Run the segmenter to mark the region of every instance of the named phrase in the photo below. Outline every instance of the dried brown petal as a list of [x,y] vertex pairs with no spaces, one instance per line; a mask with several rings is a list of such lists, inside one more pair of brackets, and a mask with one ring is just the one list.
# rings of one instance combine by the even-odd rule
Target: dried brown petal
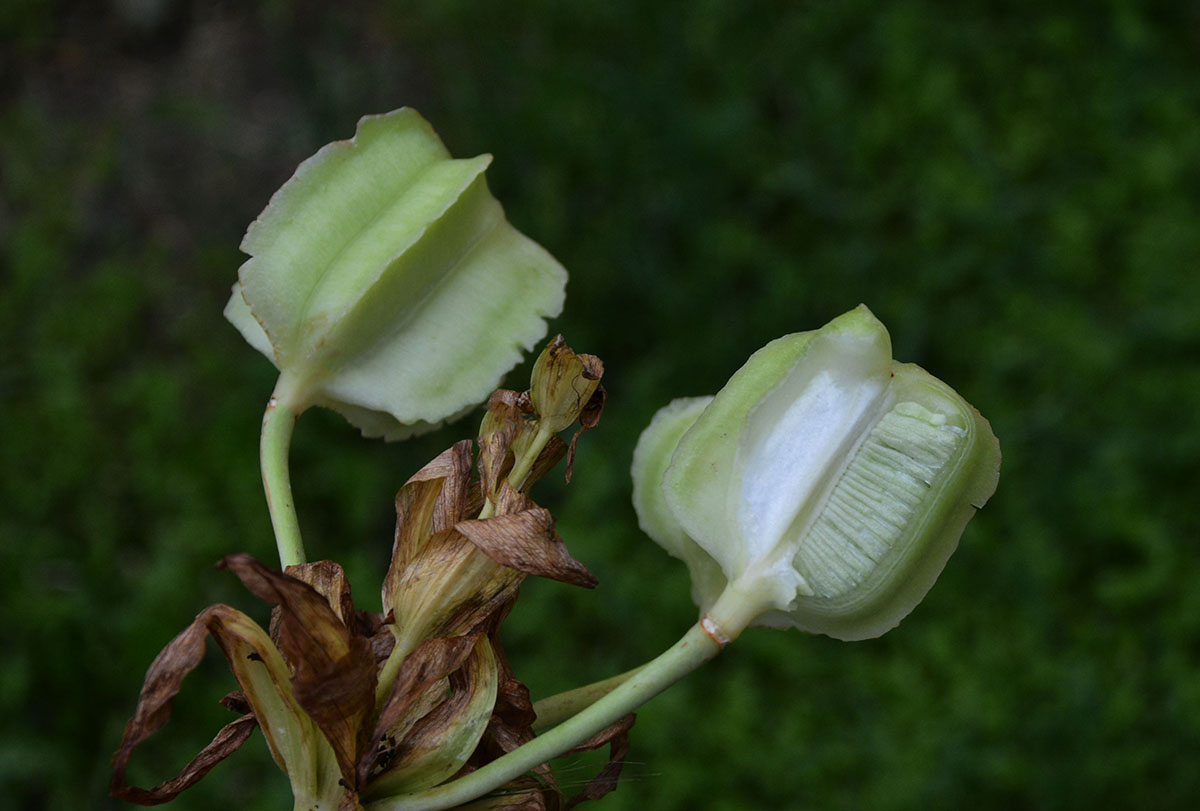
[[433,531],[434,506],[441,492],[444,479],[439,479],[408,481],[398,493],[395,501],[397,520],[391,562],[382,588],[384,610],[392,603],[389,595],[399,574],[419,557]]
[[537,575],[588,588],[595,588],[597,581],[587,568],[572,557],[555,531],[553,518],[548,511],[538,506],[529,509],[484,520],[462,521],[456,528],[496,562],[525,573]]
[[258,624],[242,613],[224,606],[213,606],[208,610],[214,613],[209,629],[225,655],[246,699],[259,721],[273,758],[295,784],[307,781],[313,762],[312,750],[323,748],[332,756],[332,749],[294,697],[291,684],[291,670],[278,649]]
[[221,698],[219,702],[222,706],[231,711],[241,714],[252,713],[252,709],[244,692],[240,691],[232,691]]
[[238,749],[249,737],[258,725],[253,713],[247,713],[221,729],[211,742],[186,766],[176,778],[166,781],[148,790],[125,784],[125,773],[129,758],[123,747],[124,758],[121,763],[113,762],[114,773],[110,787],[110,793],[114,798],[142,805],[156,805],[171,801],[183,791],[192,786],[208,773],[215,765]]
[[473,633],[498,607],[512,598],[524,575],[518,571],[499,565],[480,550],[457,530],[436,533],[430,538],[422,555],[401,572],[389,594],[397,635],[410,650],[428,638]]
[[520,393],[515,391],[503,389],[496,389],[489,398],[485,415],[480,426],[479,433],[481,437],[510,426],[533,414],[533,408],[528,392]]
[[598,425],[607,399],[607,392],[603,386],[599,386],[592,395],[579,417],[580,427],[572,437],[569,448],[566,473],[566,482],[570,482],[573,472],[573,466],[578,440],[582,434]]
[[580,414],[579,422],[583,430],[595,428],[599,424],[607,398],[607,392],[604,386],[600,385],[596,389]]
[[295,699],[322,731],[335,753],[340,770],[348,786],[354,786],[358,753],[369,734],[366,724],[373,710],[376,673],[375,659],[370,642],[340,620],[326,598],[309,584],[288,575],[269,569],[248,555],[231,555],[222,560],[221,565],[233,571],[252,593],[269,604],[279,606],[278,646],[294,670],[291,687]]
[[364,811],[357,792],[347,790],[341,797],[336,811]]
[[396,498],[397,524],[391,562],[383,584],[382,594],[385,613],[395,611],[398,599],[397,590],[409,569],[424,555],[426,546],[433,535],[449,529],[467,515],[469,482],[471,471],[471,442],[464,440],[446,450],[411,477],[401,489]]
[[629,750],[629,732],[635,721],[635,714],[629,714],[570,751],[567,755],[593,750],[607,743],[610,747],[609,761],[604,767],[587,785],[580,793],[570,799],[565,805],[565,809],[570,809],[583,802],[598,799],[613,791],[618,785],[620,773]]
[[434,507],[432,530],[436,533],[449,529],[467,516],[468,487],[472,470],[472,444],[470,440],[461,440],[420,471],[410,480],[440,478],[444,481]]
[[497,497],[500,487],[515,463],[515,457],[511,449],[513,438],[521,428],[511,428],[496,431],[483,435],[479,438],[479,450],[477,466],[479,471],[481,496],[493,500]]
[[473,637],[475,643],[464,665],[450,674],[448,696],[434,709],[418,721],[398,744],[392,755],[393,759],[382,774],[375,776],[367,789],[371,797],[417,791],[437,785],[461,770],[475,750],[491,716],[497,689],[497,664],[487,637],[481,634]]
[[145,805],[166,802],[199,780],[218,762],[244,743],[256,722],[245,717],[225,727],[179,776],[147,791],[125,784],[125,774],[133,750],[167,723],[173,702],[185,676],[203,660],[206,636],[213,634],[229,661],[245,693],[228,696],[223,702],[241,709],[247,699],[264,723],[264,732],[273,756],[285,772],[297,757],[296,743],[303,738],[307,720],[291,700],[287,668],[264,630],[242,613],[226,605],[213,605],[204,611],[163,649],[148,669],[135,714],[126,728],[120,748],[113,759],[112,795]]
[[[497,662],[499,683],[494,709],[485,734],[471,761],[471,767],[478,768],[532,740],[535,736],[532,726],[536,718],[528,689],[514,674],[498,636],[499,627],[511,608],[511,603],[493,617],[490,637]],[[530,805],[510,805],[503,803],[494,807],[505,808],[538,808],[550,810],[558,809],[561,795],[550,765],[546,763],[533,768],[534,774],[509,783],[498,790],[497,794],[524,795]],[[487,800],[502,799],[494,795]],[[493,807],[483,804],[481,808]]]
[[461,667],[476,646],[478,636],[430,638],[410,654],[401,665],[392,689],[379,717],[369,746],[364,751],[359,763],[359,785],[366,785],[369,778],[378,771],[391,765],[396,746],[425,712],[414,712],[427,691]]
[[326,599],[339,619],[349,626],[354,622],[355,612],[349,583],[341,566],[333,561],[323,560],[286,567],[285,573],[289,576],[307,583]]
[[383,662],[389,657],[395,645],[395,637],[391,623],[390,616],[385,619],[383,615],[377,613],[359,612],[360,624],[360,633],[368,637],[374,654],[377,666],[382,666]]
[[490,636],[498,667],[499,681],[496,701],[489,727],[475,765],[482,765],[522,745],[535,737],[532,727],[536,717],[528,688],[517,678],[509,663],[499,636],[499,628],[511,608],[511,604],[492,618]]
[[524,492],[513,487],[506,481],[502,486],[496,506],[496,515],[505,515],[522,512],[537,506],[535,502]]
[[488,410],[480,427],[478,443],[479,449],[477,465],[480,477],[480,490],[483,497],[494,501],[501,483],[514,465],[514,443],[529,434],[534,424],[525,417],[533,411],[527,395],[502,389],[494,392],[488,401]]

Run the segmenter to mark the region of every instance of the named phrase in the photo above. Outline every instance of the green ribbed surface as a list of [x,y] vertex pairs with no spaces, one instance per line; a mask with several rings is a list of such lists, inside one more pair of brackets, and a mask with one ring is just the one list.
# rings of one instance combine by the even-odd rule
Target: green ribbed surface
[[827,598],[838,598],[863,581],[904,537],[914,517],[919,514],[936,479],[961,446],[963,429],[946,422],[945,418],[914,403],[900,403],[876,424],[838,481],[793,562],[817,595]]

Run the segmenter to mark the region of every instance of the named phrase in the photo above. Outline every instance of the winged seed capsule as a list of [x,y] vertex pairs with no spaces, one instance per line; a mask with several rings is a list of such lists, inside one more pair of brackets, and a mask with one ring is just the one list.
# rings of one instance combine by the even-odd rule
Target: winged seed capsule
[[499,381],[546,332],[545,320],[561,312],[567,272],[550,254],[507,222],[502,208],[489,191],[484,175],[491,155],[454,160],[429,124],[410,108],[360,119],[354,139],[328,144],[301,165],[247,231],[240,248],[251,257],[243,264],[224,314],[250,342],[282,371],[278,393],[296,414],[313,404],[337,410],[366,435],[397,439],[426,430],[483,402]]
[[878,636],[895,626],[923,598],[945,565],[970,517],[995,492],[1001,452],[988,422],[949,387],[920,368],[892,360],[889,333],[864,305],[819,329],[782,337],[755,353],[715,397],[678,400],[661,410],[640,438],[633,462],[634,502],[643,530],[673,555],[684,560],[691,570],[694,596],[712,626],[732,639],[748,624],[798,628],[850,641]]

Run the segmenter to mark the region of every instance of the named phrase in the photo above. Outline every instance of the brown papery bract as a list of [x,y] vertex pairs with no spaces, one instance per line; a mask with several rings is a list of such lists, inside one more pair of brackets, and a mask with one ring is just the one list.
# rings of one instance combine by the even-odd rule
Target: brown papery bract
[[497,516],[490,519],[461,522],[457,527],[473,544],[498,563],[519,571],[593,589],[598,581],[586,567],[571,556],[555,530],[554,520],[548,510],[534,506],[520,511]]
[[[454,672],[463,666],[478,641],[478,634],[452,637],[441,637],[428,640],[419,647],[403,662],[392,690],[379,716],[373,736],[359,764],[359,784],[365,785],[374,772],[387,768],[394,758],[397,747],[414,725],[431,710],[433,706],[421,706],[424,699]],[[445,689],[441,689],[439,698],[444,697]]]
[[144,805],[154,805],[168,802],[199,780],[218,763],[237,749],[247,740],[258,722],[252,714],[246,714],[222,728],[211,743],[202,750],[176,777],[149,789],[127,785],[126,772],[134,749],[162,728],[169,720],[174,699],[180,689],[184,677],[203,661],[208,634],[222,635],[227,633],[226,619],[237,611],[226,605],[214,605],[204,611],[160,652],[148,670],[134,716],[127,725],[120,748],[112,760],[113,775],[110,784],[110,794],[116,798]]
[[[236,573],[249,590],[265,602],[279,606],[276,643],[293,669],[292,690],[296,700],[323,732],[333,748],[342,774],[348,785],[354,785],[358,750],[370,732],[367,728],[374,706],[375,660],[369,640],[356,633],[356,629],[342,621],[325,596],[303,580],[269,569],[248,555],[233,555],[223,559],[222,566]],[[319,582],[339,583],[336,604],[349,603],[348,587],[340,570],[334,575],[327,566],[316,570],[326,572]]]

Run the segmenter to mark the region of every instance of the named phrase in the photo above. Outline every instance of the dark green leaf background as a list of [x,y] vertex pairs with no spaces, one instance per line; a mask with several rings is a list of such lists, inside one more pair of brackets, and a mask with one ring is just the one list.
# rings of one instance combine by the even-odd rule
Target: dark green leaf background
[[[891,329],[897,353],[948,381],[990,418],[1006,454],[1000,486],[925,603],[882,640],[856,643],[752,630],[719,660],[662,696],[638,717],[625,783],[600,809],[1191,808],[1200,789],[1200,602],[1197,513],[1200,386],[1200,7],[1195,2],[548,2],[235,2],[13,0],[0,14],[0,807],[27,809],[106,808],[107,764],[152,656],[205,605],[222,600],[267,617],[213,561],[232,551],[274,555],[256,461],[257,429],[273,371],[221,318],[244,229],[299,161],[330,140],[351,136],[358,116],[411,104],[431,120],[456,155],[495,154],[489,182],[515,222],[572,270],[567,309],[554,325],[576,348],[605,358],[610,404],[601,427],[582,439],[573,483],[548,482],[538,497],[559,515],[561,535],[602,581],[592,594],[550,582],[529,585],[507,631],[508,652],[537,695],[625,670],[667,646],[694,619],[684,571],[639,534],[629,503],[628,464],[639,429],[672,397],[713,392],[757,346],[866,302]],[[423,461],[472,430],[472,420],[404,445],[365,442],[335,415],[312,413],[301,421],[292,459],[309,554],[344,562],[362,603],[374,608],[392,532],[394,491]],[[215,699],[234,686],[216,652],[187,682],[170,730],[137,755],[133,777],[145,784],[174,774],[228,718]],[[258,737],[175,804],[179,809],[290,807],[286,785]]]

